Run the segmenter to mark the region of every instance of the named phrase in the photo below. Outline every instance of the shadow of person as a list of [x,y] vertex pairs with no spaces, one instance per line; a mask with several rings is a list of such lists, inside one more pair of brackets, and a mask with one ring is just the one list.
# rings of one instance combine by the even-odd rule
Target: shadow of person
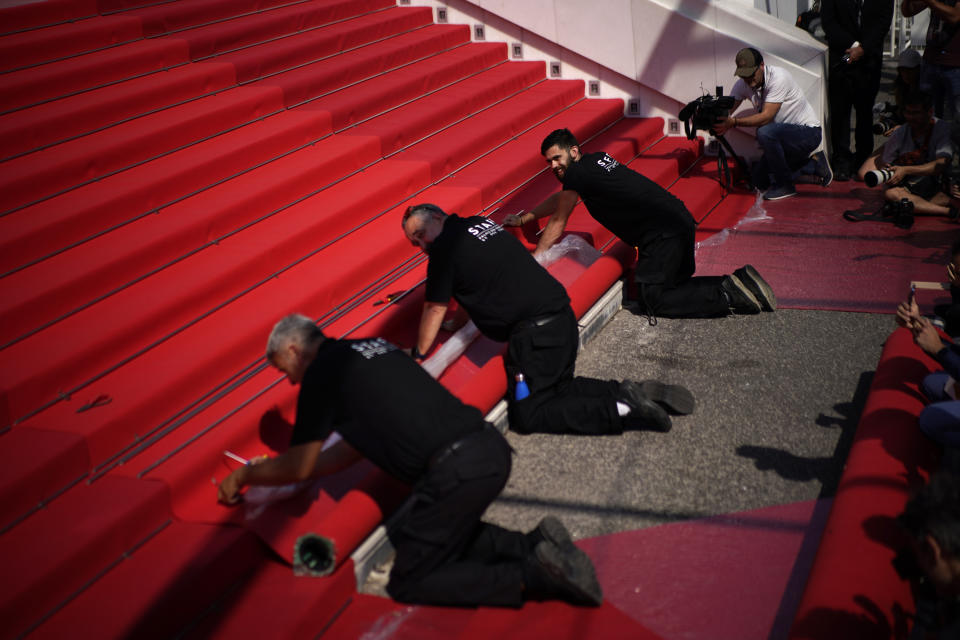
[[908,636],[911,616],[899,603],[895,603],[888,615],[870,599],[860,594],[853,598],[853,606],[849,609],[819,607],[808,611],[792,625],[790,637],[795,640],[821,640],[825,638],[868,640],[905,640]]

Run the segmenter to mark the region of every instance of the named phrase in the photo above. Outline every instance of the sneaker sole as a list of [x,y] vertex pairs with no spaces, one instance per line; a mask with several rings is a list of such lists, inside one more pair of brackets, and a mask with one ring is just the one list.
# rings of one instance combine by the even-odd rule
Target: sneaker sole
[[631,413],[621,418],[621,424],[625,430],[650,429],[665,433],[672,429],[672,422],[668,414],[654,401],[646,396],[639,384],[630,380],[626,380],[621,383],[621,389],[629,396],[626,400],[627,404],[631,406]]
[[770,196],[769,197],[765,194],[763,197],[764,200],[771,201],[775,201],[789,198],[797,195],[797,192],[791,192],[793,193],[788,193],[780,195]]
[[727,276],[731,284],[737,291],[746,300],[751,308],[747,309],[741,307],[731,306],[731,312],[737,314],[758,314],[762,312],[763,306],[749,287],[740,280],[738,276],[734,273]]
[[747,265],[733,272],[751,291],[760,304],[764,311],[776,311],[777,307],[777,302],[776,297],[772,289],[752,265]]
[[640,382],[641,389],[646,396],[655,402],[664,406],[669,411],[681,415],[690,415],[695,409],[695,400],[693,394],[683,386],[666,384],[653,380]]
[[572,553],[566,553],[551,543],[540,543],[535,550],[535,556],[541,564],[556,580],[564,585],[565,589],[576,603],[598,606],[603,602],[602,590],[596,578],[594,568],[591,560],[584,552],[577,550]]

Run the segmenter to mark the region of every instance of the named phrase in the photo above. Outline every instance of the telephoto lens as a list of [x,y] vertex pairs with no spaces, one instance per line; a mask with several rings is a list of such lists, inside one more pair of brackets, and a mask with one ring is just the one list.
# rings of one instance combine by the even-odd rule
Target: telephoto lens
[[878,185],[886,182],[892,178],[895,172],[894,168],[887,168],[870,171],[865,174],[864,179],[865,184],[869,187],[875,187]]

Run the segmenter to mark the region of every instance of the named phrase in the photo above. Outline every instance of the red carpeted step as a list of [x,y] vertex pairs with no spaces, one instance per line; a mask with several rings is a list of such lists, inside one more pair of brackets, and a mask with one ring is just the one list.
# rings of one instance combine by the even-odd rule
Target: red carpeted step
[[218,54],[216,60],[232,63],[236,70],[238,82],[246,82],[265,76],[277,73],[330,56],[409,31],[432,25],[432,12],[428,7],[406,8],[395,7],[296,34],[290,35],[236,51]]
[[[4,273],[117,225],[162,207],[301,146],[323,138],[331,129],[326,114],[284,112],[195,145],[0,218],[0,270]],[[28,292],[21,292],[20,298],[31,297]],[[55,285],[59,278],[53,278],[50,284]],[[30,322],[19,321],[21,325],[28,326]]]
[[239,126],[282,111],[281,93],[268,87],[239,87],[208,97],[114,126],[104,131],[77,139],[0,164],[0,207],[4,212],[41,200],[90,181],[106,176]]
[[382,153],[386,155],[415,142],[434,132],[495,102],[504,99],[544,78],[544,65],[540,62],[513,62],[509,64],[502,64],[456,83],[451,86],[377,116],[350,128],[345,132],[354,135],[375,135],[381,139]]
[[239,528],[173,522],[46,620],[31,634],[31,638],[59,638],[75,636],[81,628],[84,636],[94,638],[152,638],[175,637],[203,618],[226,595],[244,588],[247,583],[274,563],[253,535]]
[[4,344],[59,318],[157,269],[183,258],[269,213],[281,209],[354,171],[379,159],[377,140],[370,138],[333,136],[162,209],[157,215],[144,217],[6,277],[3,282],[11,294],[0,302],[0,338]]
[[15,32],[44,27],[70,21],[75,21],[90,17],[96,16],[98,12],[98,0],[46,0],[42,2],[29,2],[0,7],[0,35],[5,36]]
[[629,164],[631,168],[667,189],[700,158],[702,150],[702,141],[698,139],[690,141],[683,137],[664,137],[645,152],[641,156]]
[[[297,109],[329,111],[336,131],[349,125],[385,111],[388,107],[412,100],[469,76],[504,62],[506,54],[506,46],[501,43],[475,43],[436,55],[413,64],[339,90],[297,107]],[[384,102],[384,96],[389,96],[389,103]]]
[[0,72],[12,70],[43,63],[73,55],[84,53],[138,40],[143,37],[140,20],[132,16],[114,15],[112,16],[100,16],[5,36],[0,41]]
[[45,614],[83,588],[90,579],[110,567],[169,522],[167,490],[162,483],[107,477],[91,485],[79,484],[44,509],[6,533],[0,546],[0,561],[8,574],[18,579],[6,581],[0,593],[0,614],[4,621],[4,635],[11,637],[24,633]]
[[92,132],[129,119],[233,87],[236,83],[231,65],[211,62],[193,64],[127,81],[0,116],[0,147],[3,160]]
[[[176,23],[183,21],[177,11],[182,6],[193,6],[189,3],[172,3],[173,12],[159,16],[148,15],[151,10],[161,14],[166,7],[162,5],[155,8],[128,12],[144,20],[144,34],[149,36],[172,32],[172,36],[186,41],[190,49],[191,58],[195,60],[259,43],[282,36],[393,6],[391,0],[309,0],[305,2],[288,3],[284,6],[254,11],[249,14],[177,32]],[[217,4],[233,15],[238,15],[231,2],[222,1]]]
[[189,60],[187,47],[184,42],[171,39],[153,39],[139,41],[84,55],[0,75],[0,112],[21,108],[129,78],[185,64]]
[[[140,3],[153,5],[140,8],[132,7],[123,11],[121,15],[136,16],[142,23],[145,36],[150,37],[212,23],[270,15],[270,11],[289,5],[304,5],[312,3],[292,0],[191,0],[187,2]],[[363,5],[362,1],[335,0],[324,3],[338,5]]]
[[716,159],[701,158],[696,164],[673,184],[670,188],[671,193],[684,202],[686,207],[697,221],[701,219],[720,202],[723,196],[724,190],[716,172]]
[[423,59],[442,51],[469,43],[469,29],[463,25],[434,25],[345,52],[339,55],[277,74],[255,82],[253,86],[281,87],[287,107],[293,107],[323,94],[418,60]]
[[332,575],[322,578],[307,578],[294,576],[290,568],[279,563],[270,563],[255,574],[231,598],[227,606],[219,607],[182,637],[187,639],[230,640],[246,637],[273,638],[314,638],[325,636],[330,625],[342,612],[343,608],[356,597],[356,582],[352,563],[348,563]]
[[756,201],[757,195],[751,192],[733,191],[727,193],[722,201],[702,218],[698,217],[698,225],[696,233],[697,242],[702,241],[728,228],[733,227],[741,220],[745,212],[749,211]]
[[[279,282],[270,275],[364,223],[355,217],[357,211],[383,211],[412,185],[425,183],[424,167],[411,163],[381,162],[363,173],[342,182],[253,227],[168,268],[4,350],[5,365],[0,366],[0,382],[12,420],[58,397],[54,389],[69,389],[118,362],[126,354],[137,352],[227,300],[256,285]],[[376,266],[374,261],[355,264],[360,255],[354,247],[341,256],[359,275],[340,282],[321,282],[324,291],[352,291]],[[113,428],[87,413],[70,425],[57,425],[68,429]],[[110,394],[116,401],[97,411],[102,415],[117,412],[134,398],[124,393]],[[161,404],[139,418],[155,424],[160,408],[182,406],[176,402],[162,401],[157,389],[153,390]],[[180,371],[170,360],[147,376],[154,379],[161,371],[176,378]],[[207,362],[214,370],[229,370],[239,362]],[[379,245],[366,236],[355,247],[375,247]],[[45,353],[24,359],[22,355],[37,349]],[[260,315],[253,309],[240,317],[255,317]],[[99,460],[106,453],[102,449],[93,457]],[[150,394],[151,390],[143,389],[134,395]],[[180,392],[188,392],[189,385],[185,382]],[[376,191],[363,186],[377,183]],[[255,346],[252,353],[260,352],[262,344]],[[218,335],[214,342],[222,342],[224,336]],[[93,424],[85,426],[88,415]]]
[[14,427],[0,438],[0,531],[36,508],[62,490],[87,474],[89,467],[86,444],[81,437],[61,432],[34,429],[27,427]]

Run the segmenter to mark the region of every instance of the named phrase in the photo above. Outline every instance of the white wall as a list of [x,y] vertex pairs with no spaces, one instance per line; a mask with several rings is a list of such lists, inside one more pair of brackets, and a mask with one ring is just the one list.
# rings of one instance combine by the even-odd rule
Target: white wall
[[[734,81],[734,55],[743,46],[753,46],[763,52],[766,62],[789,69],[819,114],[826,105],[824,75],[826,47],[806,32],[737,0],[567,0],[409,0],[409,4],[444,8],[450,23],[484,24],[485,39],[522,44],[522,58],[561,62],[561,77],[599,80],[600,96],[639,100],[637,115],[658,116],[674,120],[682,105],[721,84],[728,92]],[[728,136],[735,147],[747,156],[754,155],[752,137],[738,129]]]

